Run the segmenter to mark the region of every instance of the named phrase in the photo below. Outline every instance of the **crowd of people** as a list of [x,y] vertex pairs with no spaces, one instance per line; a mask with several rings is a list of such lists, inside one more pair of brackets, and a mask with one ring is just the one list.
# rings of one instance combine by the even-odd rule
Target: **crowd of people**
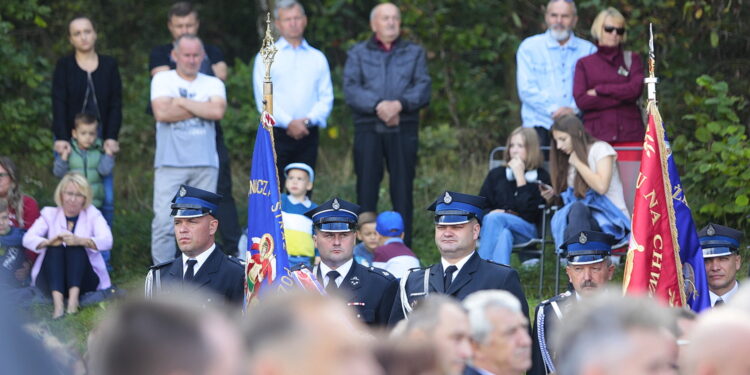
[[[643,86],[643,64],[638,54],[625,50],[626,20],[616,8],[601,10],[590,28],[594,44],[573,35],[578,13],[572,0],[550,0],[545,7],[546,32],[524,39],[517,52],[517,75],[522,123],[508,135],[502,167],[491,169],[477,195],[444,190],[427,209],[434,214],[434,242],[441,262],[425,266],[411,249],[413,202],[420,110],[430,104],[431,84],[425,49],[401,36],[401,13],[396,5],[382,2],[370,11],[371,37],[351,47],[343,72],[343,94],[353,116],[357,204],[336,196],[318,205],[312,201],[319,139],[333,106],[332,80],[327,58],[303,38],[308,21],[303,5],[293,0],[275,1],[274,24],[280,36],[270,73],[274,88],[275,143],[286,244],[291,271],[307,270],[323,289],[318,293],[295,291],[261,294],[240,317],[247,279],[241,257],[261,240],[242,238],[234,200],[228,154],[220,127],[227,105],[225,81],[229,71],[220,48],[201,42],[198,10],[189,3],[179,2],[171,7],[166,20],[173,41],[154,48],[150,56],[151,94],[147,111],[154,116],[156,132],[150,269],[146,278],[145,300],[133,298],[113,306],[89,336],[87,354],[79,369],[94,374],[489,374],[736,374],[750,366],[738,351],[750,338],[750,289],[739,287],[741,231],[711,223],[700,231],[712,310],[697,316],[679,308],[667,308],[650,299],[626,297],[608,287],[616,272],[617,257],[611,251],[627,244],[631,224],[613,143],[643,140],[644,126],[638,103]],[[16,301],[26,295],[11,292],[27,285],[52,301],[52,319],[62,319],[90,301],[113,294],[109,250],[113,248],[114,196],[113,176],[122,116],[122,84],[115,59],[96,53],[96,31],[92,19],[77,16],[67,30],[74,53],[59,60],[52,80],[54,172],[60,179],[53,196],[55,206],[42,208],[21,190],[19,172],[10,158],[0,156],[0,280]],[[569,290],[541,302],[531,314],[519,273],[510,266],[513,246],[539,237],[546,206],[559,206],[551,220],[552,236],[568,276]],[[252,77],[256,104],[262,111],[265,65],[257,56]],[[380,184],[387,167],[392,210],[376,213]],[[24,363],[19,355],[13,363],[19,370],[60,366],[52,356],[39,363]],[[27,331],[7,331],[30,348],[39,346]],[[0,309],[2,325],[15,321],[11,309]],[[27,346],[0,350],[10,361]]]

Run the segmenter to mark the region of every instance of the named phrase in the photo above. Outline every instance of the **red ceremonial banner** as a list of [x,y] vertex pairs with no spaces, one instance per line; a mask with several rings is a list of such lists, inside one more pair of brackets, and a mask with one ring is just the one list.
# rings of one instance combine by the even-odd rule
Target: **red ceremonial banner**
[[671,195],[672,187],[669,179],[667,158],[671,150],[666,142],[662,121],[655,103],[651,102],[648,107],[648,125],[643,147],[640,171],[636,184],[631,234],[623,283],[624,292],[630,294],[648,294],[672,306],[682,306],[686,303],[683,287],[682,265],[680,260],[674,209]]

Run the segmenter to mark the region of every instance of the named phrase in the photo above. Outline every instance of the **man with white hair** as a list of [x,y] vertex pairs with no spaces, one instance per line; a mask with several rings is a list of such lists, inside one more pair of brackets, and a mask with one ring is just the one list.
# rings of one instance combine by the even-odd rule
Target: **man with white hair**
[[463,301],[463,306],[468,310],[474,358],[464,371],[464,375],[523,375],[531,366],[531,339],[528,332],[528,320],[523,314],[521,305],[517,298],[505,290],[484,290],[472,294]]
[[596,47],[591,43],[575,36],[573,30],[577,22],[577,12],[575,4],[572,0],[551,0],[547,5],[545,14],[546,32],[526,38],[519,47],[517,53],[517,85],[519,97],[521,101],[521,115],[523,127],[535,128],[539,136],[541,145],[550,145],[549,129],[554,120],[562,116],[579,113],[572,93],[575,68],[578,59],[596,52]]
[[417,306],[404,323],[399,332],[399,338],[412,342],[418,345],[434,345],[441,369],[440,373],[444,375],[460,375],[464,370],[465,365],[472,355],[472,349],[470,341],[470,327],[467,312],[458,301],[449,296],[435,294],[420,300]]
[[556,333],[555,340],[558,351],[555,375],[677,375],[677,343],[673,333],[674,321],[669,310],[650,298],[623,297],[615,291],[584,300],[577,304]]

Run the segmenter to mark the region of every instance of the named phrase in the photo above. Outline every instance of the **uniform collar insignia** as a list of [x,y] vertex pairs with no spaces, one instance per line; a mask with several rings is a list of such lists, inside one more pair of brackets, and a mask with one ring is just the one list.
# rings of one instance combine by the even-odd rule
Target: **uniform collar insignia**
[[359,283],[359,278],[356,276],[354,276],[350,281],[351,285],[353,286],[357,286]]
[[448,192],[446,192],[443,198],[443,202],[446,204],[450,204],[451,203],[453,198],[452,197]]

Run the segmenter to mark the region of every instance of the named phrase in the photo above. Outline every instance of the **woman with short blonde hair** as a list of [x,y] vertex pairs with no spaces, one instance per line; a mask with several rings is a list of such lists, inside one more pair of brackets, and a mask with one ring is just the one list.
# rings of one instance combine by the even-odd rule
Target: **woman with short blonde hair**
[[626,40],[627,28],[625,17],[616,9],[610,7],[600,12],[593,22],[591,29],[592,37],[598,45],[596,53],[582,58],[576,63],[573,89],[573,93],[577,106],[583,113],[583,123],[587,132],[596,138],[610,143],[621,142],[642,142],[645,135],[644,121],[637,103],[643,91],[644,69],[640,56],[634,52],[624,50],[623,44]]
[[[23,238],[24,247],[31,249],[39,255],[34,263],[31,274],[32,278],[31,285],[36,286],[52,296],[54,307],[52,319],[61,318],[65,313],[72,314],[78,312],[79,296],[91,291],[111,288],[110,278],[104,260],[100,251],[112,249],[112,233],[100,211],[91,204],[92,198],[91,189],[85,177],[76,173],[68,173],[62,179],[55,190],[54,197],[57,207],[46,207],[42,209],[40,218],[34,222]],[[67,307],[64,311],[64,300],[67,296]]]

